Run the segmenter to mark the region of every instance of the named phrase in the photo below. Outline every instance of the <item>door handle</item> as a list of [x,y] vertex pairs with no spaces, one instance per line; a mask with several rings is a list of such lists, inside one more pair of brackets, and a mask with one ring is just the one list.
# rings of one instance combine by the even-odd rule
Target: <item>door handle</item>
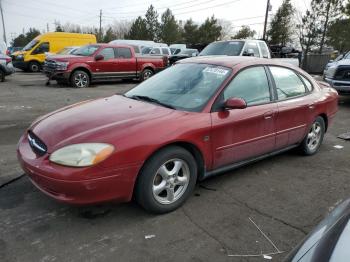
[[273,111],[269,111],[265,113],[264,114],[264,118],[267,119],[271,119],[273,117],[274,113]]

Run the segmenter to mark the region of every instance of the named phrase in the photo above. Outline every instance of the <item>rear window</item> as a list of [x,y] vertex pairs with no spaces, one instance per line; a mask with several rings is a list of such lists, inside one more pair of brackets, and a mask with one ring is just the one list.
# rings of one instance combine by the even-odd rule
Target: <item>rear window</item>
[[120,58],[125,59],[130,58],[132,57],[131,50],[128,48],[117,48],[117,58]]
[[215,42],[208,45],[200,54],[201,56],[214,55],[222,55],[235,56],[239,56],[242,50],[244,43],[244,41],[228,41],[224,42]]

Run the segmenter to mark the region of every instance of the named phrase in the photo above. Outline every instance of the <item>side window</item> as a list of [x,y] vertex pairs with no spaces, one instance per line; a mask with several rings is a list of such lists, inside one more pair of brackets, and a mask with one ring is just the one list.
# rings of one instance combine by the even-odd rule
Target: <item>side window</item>
[[310,81],[303,76],[301,74],[300,76],[305,84],[305,85],[307,89],[307,91],[311,92],[313,88],[313,87]]
[[104,61],[106,61],[110,59],[114,59],[115,57],[114,49],[112,48],[104,48],[100,53],[100,55],[103,55],[104,59]]
[[132,45],[133,48],[135,53],[139,54],[140,52],[140,48],[138,46]]
[[32,53],[35,54],[42,54],[46,52],[49,52],[49,42],[44,42],[40,44]]
[[255,57],[260,57],[259,48],[258,50],[258,45],[254,42],[247,42],[246,46],[245,47],[244,52],[248,52],[249,54],[249,50],[252,50],[254,54]]
[[121,48],[117,48],[117,58],[120,59],[128,59],[132,57],[131,50],[129,48],[119,47]]
[[265,70],[262,66],[246,69],[238,74],[231,82],[226,88],[223,93],[224,100],[227,100],[228,98],[235,97],[241,98],[245,100],[248,106],[251,105],[255,105],[270,102],[271,100],[269,85]]
[[153,48],[151,52],[149,53],[152,54],[160,54],[160,49],[158,48]]
[[167,48],[162,48],[162,53],[165,54],[169,55],[169,52]]
[[291,70],[286,68],[278,67],[270,67],[270,70],[274,79],[276,86],[279,101],[280,100],[286,99],[288,98],[301,95],[305,93],[306,92],[305,87],[303,83],[299,77]]
[[260,42],[258,43],[262,54],[263,58],[268,58],[269,56],[269,50],[267,48],[266,44],[262,42]]

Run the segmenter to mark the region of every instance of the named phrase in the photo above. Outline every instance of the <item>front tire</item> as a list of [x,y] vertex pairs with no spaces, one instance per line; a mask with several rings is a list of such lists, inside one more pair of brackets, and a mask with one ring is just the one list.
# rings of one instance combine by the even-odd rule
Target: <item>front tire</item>
[[78,70],[74,72],[71,77],[71,85],[76,88],[85,88],[89,86],[90,84],[90,79],[89,75],[85,71],[79,70]]
[[0,69],[0,82],[4,82],[5,80],[5,75],[4,71]]
[[319,116],[316,119],[313,123],[308,133],[300,145],[300,150],[302,154],[307,155],[312,155],[316,153],[319,149],[322,143],[324,137],[325,129],[325,123],[323,118]]
[[34,61],[33,61],[29,63],[28,67],[29,71],[35,73],[35,72],[39,72],[41,68],[41,66],[38,62]]
[[135,197],[137,202],[145,209],[150,212],[159,214],[173,211],[181,206],[193,192],[197,178],[197,166],[194,157],[186,150],[177,146],[170,146],[159,151],[148,160],[142,169],[139,175],[135,190]]

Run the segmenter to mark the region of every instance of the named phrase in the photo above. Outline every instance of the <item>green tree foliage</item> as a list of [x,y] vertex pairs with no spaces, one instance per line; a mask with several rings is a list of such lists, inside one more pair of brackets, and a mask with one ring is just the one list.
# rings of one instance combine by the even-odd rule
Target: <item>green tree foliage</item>
[[176,43],[181,40],[180,28],[179,25],[175,19],[175,18],[170,9],[168,9],[162,14],[161,18],[160,33],[160,37],[161,41],[170,44]]
[[285,46],[291,39],[291,38],[293,34],[293,23],[292,23],[294,11],[295,11],[293,6],[292,5],[290,0],[284,0],[282,4],[278,9],[271,22],[270,27],[270,28],[267,33],[268,38],[270,43],[273,44],[277,44]]
[[222,27],[218,24],[217,18],[216,20],[214,16],[210,17],[212,18],[207,18],[203,24],[199,27],[198,31],[199,35],[199,39],[200,43],[208,44],[219,39],[221,35],[221,31]]
[[339,19],[331,23],[327,32],[327,44],[331,46],[335,49],[342,53],[346,51],[350,50],[350,19],[348,18],[346,19]]
[[343,9],[343,0],[314,0],[317,7],[315,11],[315,13],[317,17],[321,24],[321,28],[320,26],[321,31],[319,47],[319,53],[322,53],[323,49],[326,39],[327,32],[329,25],[337,19],[341,13]]
[[129,32],[126,36],[127,39],[140,40],[150,40],[148,32],[147,25],[146,21],[140,15],[132,24]]
[[102,42],[106,43],[110,43],[109,42],[116,39],[117,38],[116,35],[111,27],[108,27],[108,28],[105,33],[103,37],[103,38]]
[[188,19],[185,23],[183,27],[182,36],[183,42],[186,44],[195,44],[199,42],[198,37],[199,39],[198,25],[194,23],[195,22],[191,19]]
[[40,31],[34,28],[29,28],[28,32],[24,34],[21,34],[12,41],[11,44],[12,46],[21,47],[25,46],[28,43],[32,40],[37,36],[40,35]]
[[148,39],[157,42],[159,41],[160,30],[160,24],[158,20],[158,14],[152,4],[148,9],[145,15],[146,26],[147,26]]
[[249,26],[242,26],[240,30],[231,38],[234,39],[244,39],[253,38],[256,33],[256,31],[251,29]]

